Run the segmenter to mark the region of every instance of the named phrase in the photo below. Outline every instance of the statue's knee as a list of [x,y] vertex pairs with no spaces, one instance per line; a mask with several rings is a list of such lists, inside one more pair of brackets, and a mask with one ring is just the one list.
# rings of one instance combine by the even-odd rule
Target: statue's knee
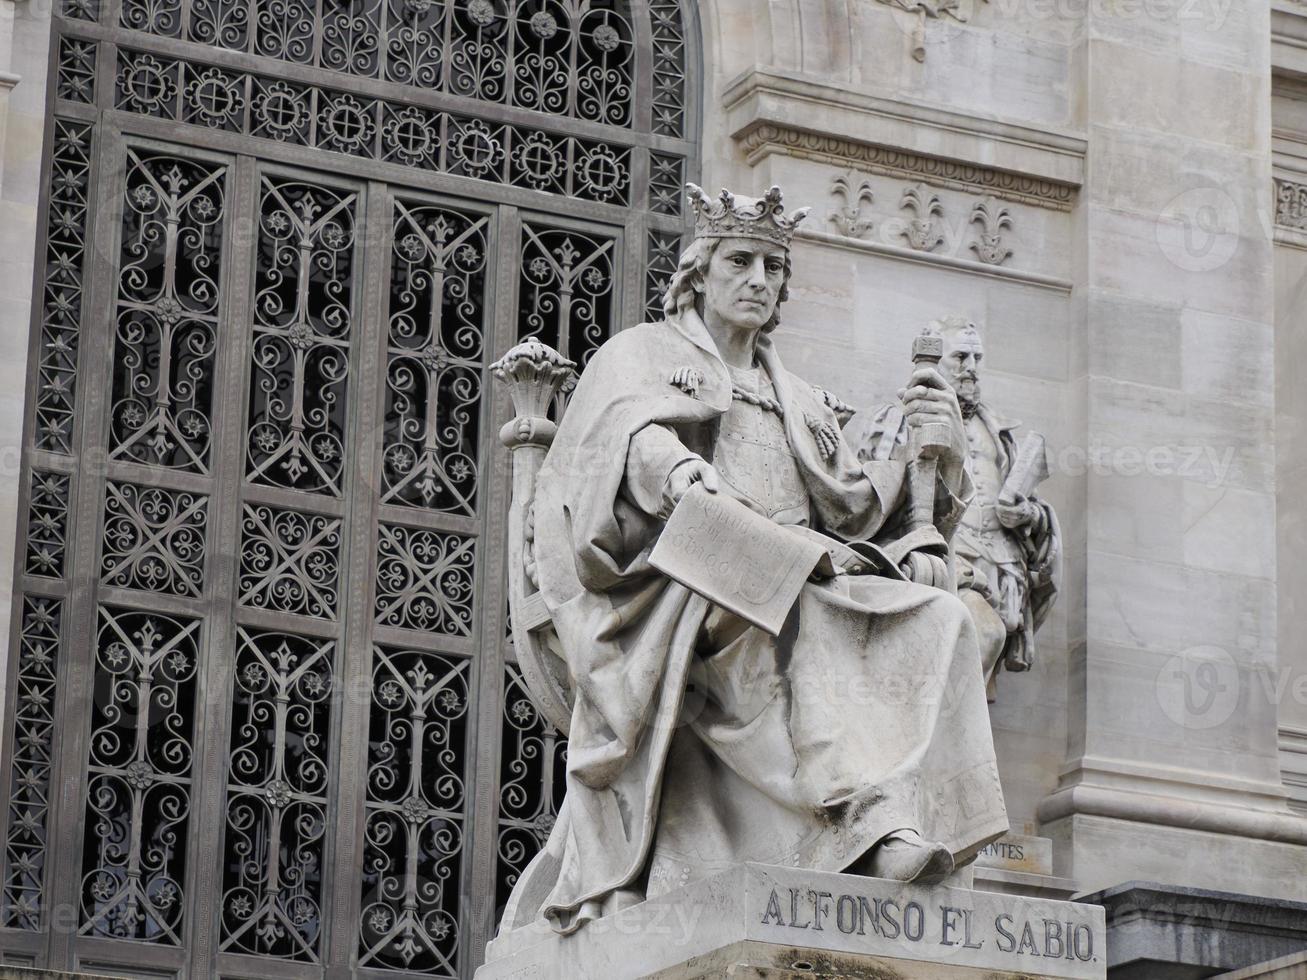
[[929,605],[935,615],[945,622],[952,623],[969,623],[971,619],[971,614],[962,600],[952,593],[938,589],[932,589],[932,594]]
[[1007,631],[1001,619],[983,595],[972,590],[967,590],[962,593],[963,601],[975,627],[983,667],[987,678],[992,673],[1006,643]]

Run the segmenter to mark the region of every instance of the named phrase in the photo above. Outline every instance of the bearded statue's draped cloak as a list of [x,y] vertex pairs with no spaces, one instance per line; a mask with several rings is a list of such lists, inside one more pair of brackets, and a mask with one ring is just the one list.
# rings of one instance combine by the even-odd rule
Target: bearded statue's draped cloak
[[[944,592],[887,578],[845,575],[806,585],[779,639],[736,621],[652,568],[647,559],[663,526],[656,497],[667,473],[687,458],[713,459],[720,419],[732,407],[731,378],[700,318],[690,310],[663,323],[640,325],[613,338],[595,353],[579,381],[538,478],[534,509],[536,573],[576,690],[568,747],[566,799],[548,842],[517,883],[500,926],[504,933],[545,916],[560,933],[732,860],[765,860],[836,871],[846,868],[886,833],[908,826],[948,845],[961,862],[1007,829],[974,634],[963,605]],[[826,459],[813,432],[839,433],[837,421],[818,393],[784,370],[766,336],[757,351],[783,410],[784,433],[808,497],[810,524],[845,540],[871,539],[903,496],[904,465],[897,461],[861,463],[842,441]],[[837,704],[796,694],[802,684],[821,691],[859,686],[863,700]],[[693,677],[697,694],[688,704],[685,689]],[[769,755],[764,744],[782,746],[783,756]]]

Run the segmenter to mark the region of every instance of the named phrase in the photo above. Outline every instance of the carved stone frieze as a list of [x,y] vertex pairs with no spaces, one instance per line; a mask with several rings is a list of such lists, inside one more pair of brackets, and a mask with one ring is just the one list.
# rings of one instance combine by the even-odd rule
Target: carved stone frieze
[[852,167],[875,174],[929,181],[936,185],[997,195],[1004,199],[1062,211],[1070,211],[1076,190],[1073,185],[967,163],[767,123],[763,123],[743,134],[739,140],[751,166],[773,153],[831,163],[846,169]]
[[[966,249],[976,254],[974,261],[993,266],[1001,266],[1014,254],[1005,233],[1013,227],[1012,210],[992,194],[971,201],[966,225],[951,224],[942,197],[926,182],[917,182],[904,188],[899,199],[899,209],[911,212],[911,217],[881,215],[877,238],[883,243],[924,253],[935,253],[944,245],[947,253],[960,258]],[[855,171],[833,174],[830,191],[832,207],[827,216],[839,237],[864,241],[872,238],[878,221],[873,211],[875,188],[872,181],[863,178]],[[967,240],[966,227],[978,225]]]
[[1275,223],[1280,226],[1298,230],[1307,231],[1307,185],[1280,179],[1275,179]]

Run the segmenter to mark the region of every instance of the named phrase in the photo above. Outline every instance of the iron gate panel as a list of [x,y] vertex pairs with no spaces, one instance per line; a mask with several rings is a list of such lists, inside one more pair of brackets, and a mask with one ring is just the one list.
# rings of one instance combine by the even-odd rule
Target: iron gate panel
[[683,232],[680,187],[696,166],[693,9],[674,0],[67,0],[55,19],[40,282],[34,322],[4,755],[9,791],[0,904],[0,961],[161,977],[470,977],[514,881],[547,836],[562,798],[566,743],[535,714],[512,658],[504,596],[508,462],[495,437],[509,406],[490,385],[487,365],[521,337],[538,336],[582,364],[612,330],[657,311]]

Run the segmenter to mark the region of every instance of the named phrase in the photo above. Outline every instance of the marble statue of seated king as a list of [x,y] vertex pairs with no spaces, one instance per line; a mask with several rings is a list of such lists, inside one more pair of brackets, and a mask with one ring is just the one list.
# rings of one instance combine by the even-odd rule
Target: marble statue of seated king
[[[786,216],[778,187],[758,201],[723,193],[714,201],[689,184],[697,231],[667,291],[664,320],[619,332],[593,355],[577,383],[534,484],[533,570],[571,689],[566,799],[546,845],[518,879],[501,923],[501,935],[544,918],[559,933],[745,861],[926,883],[940,882],[1008,828],[993,746],[976,635],[967,608],[949,591],[908,581],[895,565],[875,572],[848,563],[807,578],[777,635],[759,628],[653,568],[648,558],[672,512],[690,491],[732,498],[776,522],[829,542],[873,542],[908,498],[903,460],[861,461],[844,441],[828,396],[785,369],[772,339],[791,274],[790,241],[806,210]],[[957,438],[938,459],[939,526],[950,534],[971,493],[963,462],[966,443],[957,397],[933,369],[920,368],[904,392],[904,413],[910,425],[946,423]]]

